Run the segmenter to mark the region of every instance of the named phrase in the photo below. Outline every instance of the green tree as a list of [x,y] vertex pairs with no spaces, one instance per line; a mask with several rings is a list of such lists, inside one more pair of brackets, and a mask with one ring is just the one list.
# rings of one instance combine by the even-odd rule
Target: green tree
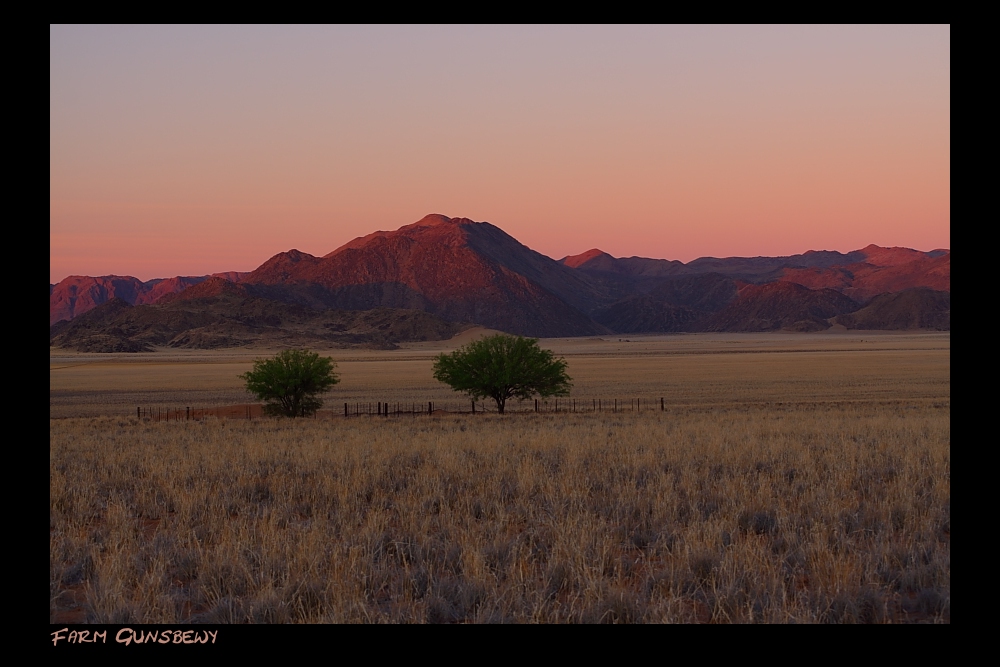
[[332,358],[322,357],[308,350],[289,349],[279,353],[272,358],[255,360],[252,370],[238,377],[245,380],[247,391],[265,402],[264,413],[292,417],[313,415],[323,404],[317,395],[328,391],[340,380],[332,370],[336,365]]
[[474,399],[492,398],[496,403],[498,412],[503,414],[508,398],[528,399],[537,394],[543,397],[567,395],[572,383],[565,371],[567,363],[562,359],[555,359],[552,352],[539,348],[537,339],[499,334],[476,340],[450,354],[439,354],[434,364],[434,378],[449,385],[456,391],[464,392]]

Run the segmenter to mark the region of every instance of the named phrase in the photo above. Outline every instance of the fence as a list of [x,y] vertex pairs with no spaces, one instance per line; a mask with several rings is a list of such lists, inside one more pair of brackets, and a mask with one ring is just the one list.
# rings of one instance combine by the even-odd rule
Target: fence
[[[343,402],[343,411],[329,408],[317,411],[313,418],[324,419],[367,416],[396,417],[442,414],[484,414],[498,412],[495,403],[479,401],[430,401],[426,403],[374,402]],[[613,413],[665,411],[665,403],[662,397],[657,400],[640,398],[626,399],[568,399],[512,401],[505,405],[505,413]],[[166,421],[202,420],[209,417],[232,419],[258,419],[264,417],[263,404],[242,404],[238,405],[210,408],[170,408],[137,406],[136,416],[141,420]]]
[[157,421],[171,421],[202,420],[208,417],[236,419],[258,419],[263,417],[263,406],[259,404],[245,404],[239,405],[210,408],[194,408],[190,407],[176,408],[148,407],[137,406],[136,416],[141,420]]

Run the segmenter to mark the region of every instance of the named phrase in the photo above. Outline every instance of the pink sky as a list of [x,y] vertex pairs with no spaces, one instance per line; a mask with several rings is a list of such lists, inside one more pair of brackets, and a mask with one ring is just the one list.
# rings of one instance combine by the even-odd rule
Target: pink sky
[[52,26],[50,30],[50,281],[73,275],[132,275],[143,279],[253,269],[272,255],[293,248],[321,256],[357,236],[410,224],[430,212],[491,222],[530,247],[556,259],[597,247],[615,255],[690,260],[700,256],[785,255],[816,249],[848,251],[874,244],[927,250],[950,246],[950,30],[949,26],[361,27],[148,27]]

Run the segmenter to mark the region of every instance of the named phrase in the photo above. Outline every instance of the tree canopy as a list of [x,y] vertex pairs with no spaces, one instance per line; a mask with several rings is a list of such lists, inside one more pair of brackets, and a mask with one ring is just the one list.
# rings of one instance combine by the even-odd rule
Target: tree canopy
[[498,413],[504,413],[507,400],[511,398],[528,399],[535,395],[544,397],[567,395],[572,385],[565,371],[567,364],[564,359],[556,359],[551,351],[539,348],[537,339],[498,334],[473,341],[450,354],[439,354],[434,364],[434,378],[475,399],[491,398],[496,402]]
[[252,370],[238,377],[246,381],[246,390],[265,402],[265,413],[292,417],[313,415],[322,405],[322,401],[317,395],[328,391],[340,380],[333,371],[336,364],[331,357],[321,357],[316,353],[306,350],[290,349],[280,352],[271,359],[255,359]]

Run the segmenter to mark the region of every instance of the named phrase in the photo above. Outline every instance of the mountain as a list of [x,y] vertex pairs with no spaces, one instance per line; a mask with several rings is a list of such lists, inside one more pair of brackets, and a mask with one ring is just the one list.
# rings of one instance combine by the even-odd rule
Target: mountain
[[[155,279],[143,282],[134,277],[109,275],[100,277],[78,276],[69,276],[55,285],[50,285],[50,326],[61,320],[70,320],[114,298],[119,298],[129,304],[147,304],[155,302],[167,294],[176,293],[205,280],[211,276],[181,276],[165,279]],[[237,282],[246,273],[234,272],[212,274]]]
[[[476,325],[532,337],[583,336],[617,333],[720,331],[823,330],[836,320],[847,326],[950,328],[950,250],[923,251],[871,245],[853,252],[813,251],[782,257],[704,257],[688,262],[637,257],[616,258],[598,248],[556,261],[528,248],[493,224],[433,214],[393,231],[378,231],[355,239],[320,257],[294,249],[274,255],[252,272],[146,281],[124,276],[73,276],[50,287],[50,342],[92,349],[130,349],[138,345],[240,346],[265,338],[272,341],[318,341],[376,345],[452,334],[455,327]],[[114,301],[92,318],[84,316]]]
[[527,336],[574,336],[610,333],[585,313],[593,307],[611,302],[617,294],[607,286],[530,249],[489,223],[431,215],[393,232],[378,232],[355,239],[320,258],[295,250],[276,255],[241,280],[241,284],[264,288],[269,297],[329,308],[365,309],[381,307],[422,309],[451,321],[464,321]]
[[638,295],[629,296],[611,305],[596,311],[593,315],[597,321],[616,332],[622,333],[699,331],[710,315],[721,310],[737,297],[739,284],[734,280],[717,273],[670,276],[653,281],[646,280],[637,284],[636,288],[645,292]]
[[[595,248],[579,255],[564,257],[559,263],[590,273],[612,274],[640,281],[647,278],[715,273],[750,282],[770,282],[781,279],[796,282],[803,280],[820,286],[815,288],[833,287],[826,282],[836,283],[846,270],[849,283],[857,272],[863,279],[881,272],[885,274],[877,279],[872,278],[862,289],[870,293],[882,281],[890,283],[889,276],[902,277],[925,272],[937,272],[936,277],[914,278],[910,282],[937,281],[938,289],[944,289],[941,277],[945,272],[950,277],[950,251],[942,249],[925,252],[899,247],[886,248],[870,245],[863,249],[846,253],[834,251],[809,251],[796,255],[776,257],[733,257],[725,258],[703,257],[684,263],[676,261],[635,257],[617,258]],[[908,285],[897,289],[906,289],[919,285]]]
[[[618,259],[598,249],[563,258],[559,263],[605,281],[610,281],[629,294],[613,304],[598,309],[592,314],[601,323],[622,334],[644,331],[697,331],[701,330],[750,331],[782,328],[817,330],[829,327],[828,319],[851,312],[878,296],[920,288],[950,293],[950,251],[941,249],[925,252],[899,247],[886,248],[870,245],[860,250],[844,253],[833,251],[811,251],[786,257],[760,257],[700,258],[687,263],[634,257]],[[737,283],[774,287],[741,291],[737,300]],[[776,287],[782,282],[806,289]],[[951,322],[948,317],[927,328],[939,328],[940,322]],[[917,309],[917,301],[904,302]],[[838,298],[831,291],[847,298]]]
[[675,260],[653,259],[637,257],[623,258],[615,258],[609,254],[598,249],[593,249],[579,255],[565,257],[559,262],[572,268],[618,274],[637,278],[671,276],[684,272],[685,265],[681,262]]
[[[900,252],[888,258],[908,260],[878,265],[868,261],[826,268],[785,268],[773,276],[778,280],[793,282],[813,289],[832,288],[863,302],[883,293],[893,293],[918,287],[924,287],[940,291],[950,291],[950,252],[940,251],[944,253],[932,256],[928,253],[915,259]],[[894,248],[885,250],[902,251]]]
[[930,289],[925,287],[918,287],[895,293],[888,293],[880,295],[871,300],[865,307],[851,313],[838,316],[836,321],[849,329],[892,330],[927,329],[950,330],[950,292]]
[[821,331],[830,327],[830,319],[841,314],[853,312],[859,308],[859,304],[843,294],[833,289],[813,290],[791,282],[775,282],[761,285],[747,284],[740,289],[737,297],[718,312],[701,323],[700,329],[704,331],[765,331],[782,329],[796,331]]

